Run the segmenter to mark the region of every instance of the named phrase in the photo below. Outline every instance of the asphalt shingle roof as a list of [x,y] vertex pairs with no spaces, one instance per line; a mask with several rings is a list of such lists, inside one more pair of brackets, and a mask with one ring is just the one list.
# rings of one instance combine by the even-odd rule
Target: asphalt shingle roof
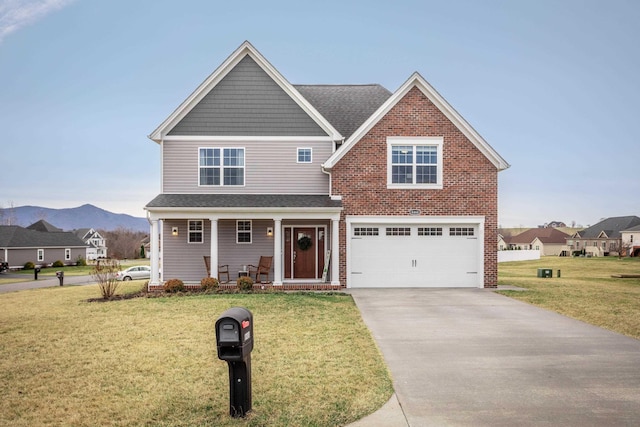
[[530,244],[536,237],[543,243],[547,244],[560,243],[564,244],[570,235],[554,228],[533,228],[510,238],[509,243],[515,244],[519,243],[524,244]]
[[618,238],[621,236],[620,231],[626,230],[635,226],[640,225],[640,217],[636,216],[624,216],[622,217],[614,217],[608,218],[598,223],[579,232],[580,238],[593,239],[598,238],[603,231],[606,234],[608,238]]
[[18,226],[0,226],[0,247],[10,248],[31,247],[39,247],[43,248],[48,247],[87,247],[85,243],[71,232],[55,231],[51,232],[29,229]]
[[294,85],[300,94],[315,108],[347,139],[393,94],[380,84],[368,84],[366,85]]
[[269,195],[247,194],[160,194],[147,204],[147,207],[204,208],[339,208],[343,205],[340,200],[332,200],[328,195]]

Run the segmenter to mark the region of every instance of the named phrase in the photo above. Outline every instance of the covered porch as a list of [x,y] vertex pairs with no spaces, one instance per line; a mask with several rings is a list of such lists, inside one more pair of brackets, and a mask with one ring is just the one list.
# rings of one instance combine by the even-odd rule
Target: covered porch
[[[269,257],[272,265],[267,274],[258,278],[264,287],[282,287],[288,289],[334,289],[342,287],[339,280],[339,251],[332,248],[339,248],[339,221],[342,208],[340,200],[333,200],[328,196],[288,195],[160,195],[146,206],[151,227],[151,272],[150,289],[159,289],[166,280],[178,278],[188,286],[198,286],[202,278],[209,276],[218,278],[223,286],[234,285],[238,276],[252,273],[249,265],[257,266],[261,257]],[[224,206],[233,203],[241,200],[242,206]],[[205,258],[211,268],[208,273]]]

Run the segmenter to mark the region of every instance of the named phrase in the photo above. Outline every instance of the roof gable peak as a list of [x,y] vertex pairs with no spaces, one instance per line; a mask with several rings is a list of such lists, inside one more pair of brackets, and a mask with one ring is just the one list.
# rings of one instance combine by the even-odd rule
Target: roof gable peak
[[325,168],[329,169],[333,167],[350,149],[357,142],[372,128],[411,90],[416,87],[469,139],[495,166],[499,170],[507,169],[510,165],[493,149],[453,107],[417,72],[414,72],[400,88],[395,92],[391,96],[384,104],[379,107],[377,111],[356,130],[349,138],[325,163]]
[[225,77],[244,59],[248,56],[314,121],[335,141],[343,139],[339,132],[281,75],[251,43],[245,41],[188,96],[173,113],[152,132],[148,137],[159,144],[171,130]]

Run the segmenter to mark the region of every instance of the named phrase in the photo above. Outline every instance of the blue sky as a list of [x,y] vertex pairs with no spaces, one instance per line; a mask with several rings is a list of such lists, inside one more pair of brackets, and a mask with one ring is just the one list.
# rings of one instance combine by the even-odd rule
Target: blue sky
[[278,1],[217,2],[206,0],[162,1],[2,0],[0,12],[0,207],[35,205],[54,208],[73,207],[89,203],[114,212],[145,216],[144,205],[160,193],[160,149],[147,136],[224,60],[247,39],[293,84],[380,83],[393,92],[416,70],[512,165],[499,175],[499,224],[503,226],[533,226],[556,220],[588,226],[607,216],[640,215],[640,146],[635,126],[640,120],[640,3],[636,0],[528,0],[372,1],[326,0],[322,2]]

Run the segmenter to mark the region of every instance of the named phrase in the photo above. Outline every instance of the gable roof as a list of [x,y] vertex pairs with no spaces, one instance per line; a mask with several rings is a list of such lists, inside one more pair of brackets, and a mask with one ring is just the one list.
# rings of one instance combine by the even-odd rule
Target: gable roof
[[612,239],[621,237],[621,231],[640,225],[640,217],[636,216],[624,216],[620,217],[613,217],[607,218],[594,225],[574,234],[574,237],[588,239],[607,238]]
[[363,85],[293,85],[346,139],[350,137],[392,94],[389,90],[378,84],[367,84]]
[[[237,93],[238,86],[232,82],[228,85],[223,82],[237,66],[254,68],[248,73],[254,75],[263,73],[274,83],[271,87],[271,93],[278,97],[282,102],[287,104],[285,110],[274,109],[269,105],[263,105],[259,102],[253,102],[266,94],[254,93],[248,89],[243,94],[257,99],[244,100],[240,97],[230,96],[238,104],[238,108],[242,109],[250,107],[257,110],[246,112],[259,128],[260,120],[264,121],[265,116],[276,114],[285,115],[293,113],[302,120],[303,115],[319,127],[328,138],[335,141],[341,141],[343,137],[287,80],[246,40],[237,50],[233,53],[159,126],[149,135],[150,139],[159,143],[168,136],[171,132],[190,112],[194,111],[195,116],[203,114],[220,114],[220,124],[226,120],[224,108],[212,108],[205,104],[210,103],[205,99],[213,91],[212,97],[216,95],[214,90],[220,84],[224,86],[229,86],[227,94]],[[243,131],[249,135],[266,136],[262,133],[256,134],[257,130],[252,130],[250,125],[249,130],[243,129],[232,129],[231,135],[242,135]],[[229,135],[228,129],[222,129],[220,134]],[[182,130],[180,135],[189,134],[188,130]],[[210,132],[210,128],[206,125],[205,131]],[[288,136],[275,134],[272,136]]]
[[64,248],[79,247],[87,247],[85,243],[71,232],[56,231],[52,232],[29,229],[18,226],[0,226],[0,247],[7,248],[33,248],[37,247],[41,248],[50,247]]
[[63,232],[63,230],[57,227],[56,227],[44,220],[40,220],[35,223],[30,225],[31,226],[26,227],[27,229],[45,232]]
[[491,161],[491,163],[499,170],[504,170],[510,166],[462,117],[417,71],[371,115],[349,138],[323,165],[326,169],[330,169],[371,129],[412,89],[416,86],[468,139]]
[[508,241],[511,243],[517,243],[528,244],[537,238],[540,241],[545,244],[565,244],[570,235],[554,228],[533,228],[513,237]]

